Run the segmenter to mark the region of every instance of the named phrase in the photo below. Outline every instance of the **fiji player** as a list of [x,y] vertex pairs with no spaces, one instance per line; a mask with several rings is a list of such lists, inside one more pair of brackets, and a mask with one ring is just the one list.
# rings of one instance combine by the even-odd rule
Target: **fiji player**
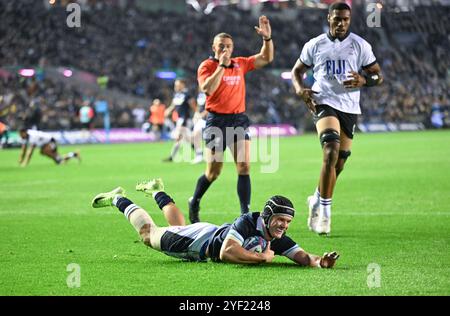
[[[320,234],[329,234],[331,230],[331,211],[332,197],[337,177],[343,169],[345,163],[351,152],[352,141],[358,114],[361,114],[360,103],[360,88],[364,86],[369,87],[380,85],[383,81],[380,68],[374,55],[370,44],[360,37],[349,31],[351,19],[351,9],[346,3],[336,2],[329,7],[328,21],[329,25],[329,32],[312,39],[304,45],[300,56],[292,70],[292,81],[297,95],[301,97],[313,114],[314,120],[323,150],[323,162],[318,186],[313,196],[308,197],[309,214],[308,225],[311,230]],[[313,69],[315,82],[311,90],[306,88],[303,82],[303,77],[309,68]]]
[[79,151],[74,152],[70,152],[62,156],[58,153],[57,144],[56,140],[49,134],[41,131],[35,130],[29,130],[22,128],[19,132],[20,136],[22,140],[21,153],[19,159],[19,163],[21,167],[26,167],[31,159],[33,152],[36,147],[40,147],[40,152],[41,154],[50,158],[58,165],[64,163],[73,158],[77,158],[80,163],[81,159]]

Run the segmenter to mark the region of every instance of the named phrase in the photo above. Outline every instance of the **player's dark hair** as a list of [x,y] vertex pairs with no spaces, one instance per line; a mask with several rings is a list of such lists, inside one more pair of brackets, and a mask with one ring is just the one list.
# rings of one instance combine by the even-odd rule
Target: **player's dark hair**
[[347,3],[338,1],[333,3],[329,6],[329,14],[331,15],[334,10],[347,10],[351,12],[351,8]]
[[214,36],[213,42],[214,42],[216,38],[228,38],[232,40],[233,40],[232,36],[230,34],[222,32],[223,33],[220,33]]
[[295,213],[294,207],[291,201],[287,198],[283,196],[277,195],[272,197],[266,201],[263,212],[262,211],[261,216],[264,220],[267,229],[269,229],[270,219],[271,221],[272,216],[277,215],[285,215],[289,216],[294,217]]

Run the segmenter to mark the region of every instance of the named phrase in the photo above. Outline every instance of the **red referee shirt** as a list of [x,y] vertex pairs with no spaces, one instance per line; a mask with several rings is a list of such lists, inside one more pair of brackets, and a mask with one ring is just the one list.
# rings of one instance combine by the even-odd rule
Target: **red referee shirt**
[[[246,73],[255,69],[255,56],[249,57],[237,57],[231,59],[232,67],[227,67],[217,90],[211,95],[207,96],[206,101],[206,109],[208,112],[212,112],[224,114],[235,114],[245,112],[245,94],[246,90],[244,77]],[[198,68],[197,77],[200,86],[209,77],[213,74],[219,65],[218,60],[211,58],[202,62]]]

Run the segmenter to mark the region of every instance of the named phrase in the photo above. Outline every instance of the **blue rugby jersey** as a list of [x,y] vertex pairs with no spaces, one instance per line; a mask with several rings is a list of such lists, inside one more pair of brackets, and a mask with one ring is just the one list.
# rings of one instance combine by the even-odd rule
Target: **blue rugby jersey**
[[[210,239],[208,248],[210,257],[212,261],[220,261],[220,250],[225,239],[230,238],[237,241],[242,245],[245,239],[254,236],[259,236],[264,237],[263,219],[260,216],[259,211],[242,215],[231,224],[225,224],[219,227],[211,237]],[[299,250],[301,250],[300,246],[289,237],[285,235],[280,239],[273,239],[271,242],[271,250],[274,251],[275,255],[281,255],[293,259],[294,254]]]

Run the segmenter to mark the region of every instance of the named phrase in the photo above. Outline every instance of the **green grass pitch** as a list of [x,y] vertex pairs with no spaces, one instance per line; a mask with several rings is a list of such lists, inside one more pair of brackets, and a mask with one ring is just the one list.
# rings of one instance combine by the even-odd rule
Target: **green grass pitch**
[[[279,169],[274,173],[261,173],[262,162],[252,163],[252,210],[259,210],[270,195],[281,194],[291,198],[298,212],[288,232],[305,250],[317,254],[336,249],[342,256],[333,270],[302,268],[290,263],[289,259],[277,257],[273,264],[253,266],[227,264],[182,262],[146,248],[124,216],[114,209],[92,209],[89,204],[95,194],[121,185],[126,189],[129,197],[148,211],[159,225],[166,224],[154,201],[135,191],[134,186],[138,180],[160,176],[164,179],[167,191],[187,214],[187,201],[204,166],[185,163],[164,164],[160,161],[169,153],[171,143],[80,146],[83,162],[70,161],[66,166],[57,166],[36,152],[28,168],[18,168],[18,150],[0,150],[0,295],[289,295],[450,295],[450,132],[428,132],[357,134],[352,155],[336,186],[333,207],[332,237],[318,237],[307,229],[306,197],[312,193],[317,183],[321,162],[321,150],[315,134],[280,139]],[[212,185],[202,201],[201,220],[219,224],[231,221],[239,214],[235,166],[227,162],[220,178]],[[80,266],[80,287],[69,288],[66,281],[73,271],[66,269],[71,262]],[[376,279],[377,270],[371,270],[369,264],[377,264],[380,278]],[[76,147],[59,147],[62,153]]]

